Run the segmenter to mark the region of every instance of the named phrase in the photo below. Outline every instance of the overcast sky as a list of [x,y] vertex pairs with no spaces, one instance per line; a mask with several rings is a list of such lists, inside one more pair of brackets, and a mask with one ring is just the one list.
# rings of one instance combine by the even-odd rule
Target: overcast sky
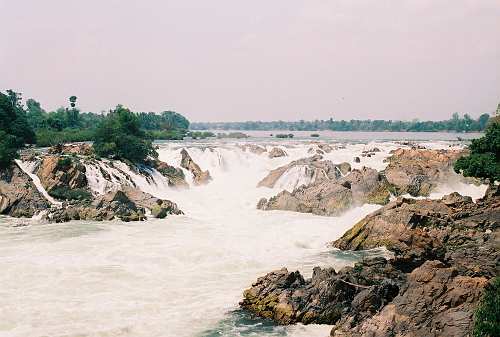
[[71,94],[79,97],[79,106],[85,111],[105,111],[119,103],[137,111],[177,110],[193,121],[216,121],[326,119],[376,118],[381,119],[446,119],[454,112],[468,112],[474,116],[494,110],[500,101],[500,0],[198,0],[82,0],[78,1],[58,0],[0,0],[0,90],[14,89],[38,100],[48,110],[64,105]]

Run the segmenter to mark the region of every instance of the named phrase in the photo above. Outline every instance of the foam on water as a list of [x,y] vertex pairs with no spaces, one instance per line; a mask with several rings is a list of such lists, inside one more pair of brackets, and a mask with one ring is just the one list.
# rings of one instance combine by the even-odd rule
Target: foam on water
[[[307,180],[307,173],[300,171],[289,173],[276,189],[256,188],[257,184],[270,170],[305,156],[310,145],[290,142],[286,148],[289,157],[274,159],[244,151],[235,144],[212,144],[209,148],[194,144],[167,144],[160,147],[160,159],[178,167],[180,160],[180,151],[183,145],[203,170],[209,169],[214,180],[207,185],[183,190],[170,189],[160,174],[152,171],[148,178],[119,163],[105,164],[104,170],[116,178],[109,184],[98,167],[87,166],[87,176],[95,192],[101,193],[126,181],[132,181],[142,189],[155,195],[175,201],[187,215],[136,223],[108,222],[76,222],[25,227],[13,226],[18,220],[0,217],[0,314],[0,336],[180,336],[214,337],[219,336],[328,336],[329,326],[278,326],[268,321],[254,318],[237,309],[243,291],[260,276],[272,270],[285,266],[292,270],[299,270],[309,277],[315,265],[339,267],[353,263],[366,253],[341,252],[328,247],[327,243],[339,237],[357,221],[379,207],[371,204],[352,209],[340,217],[326,217],[290,212],[256,210],[256,203],[260,198],[274,195],[284,186],[292,187]],[[383,150],[370,158],[362,158],[362,164],[380,169],[385,166],[384,159],[397,144],[392,143],[347,145],[324,156],[335,163],[347,161],[356,168],[353,158],[364,150],[376,146]],[[469,192],[480,194],[481,190],[464,185]],[[377,250],[368,254],[386,254],[385,250]]]

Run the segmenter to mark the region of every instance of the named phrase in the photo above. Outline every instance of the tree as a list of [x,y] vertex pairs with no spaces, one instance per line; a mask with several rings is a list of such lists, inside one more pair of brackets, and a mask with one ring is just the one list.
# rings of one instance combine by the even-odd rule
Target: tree
[[485,136],[477,139],[474,139],[469,147],[471,151],[469,155],[461,158],[455,163],[454,168],[457,173],[461,172],[465,176],[470,176],[482,178],[489,178],[493,184],[494,181],[500,181],[500,121],[492,119],[486,130]]
[[115,110],[111,111],[102,121],[99,125],[95,133],[94,148],[97,155],[104,157],[128,160],[135,163],[144,163],[148,157],[159,157],[153,146],[151,141],[140,127],[140,123],[137,115],[120,105],[118,105]]
[[8,90],[6,95],[0,92],[0,167],[7,167],[17,155],[17,150],[21,148],[26,143],[35,143],[35,135],[28,123],[25,112],[20,103],[20,94],[16,93],[12,90]]
[[79,121],[79,109],[76,108],[76,105],[77,97],[73,95],[73,96],[69,97],[70,104],[71,108],[70,109],[66,109],[66,123],[68,127],[73,128],[78,127]]
[[31,98],[26,101],[26,106],[27,110],[26,113],[28,121],[30,125],[33,129],[38,129],[42,128],[46,126],[46,113],[41,107],[40,103],[35,100]]

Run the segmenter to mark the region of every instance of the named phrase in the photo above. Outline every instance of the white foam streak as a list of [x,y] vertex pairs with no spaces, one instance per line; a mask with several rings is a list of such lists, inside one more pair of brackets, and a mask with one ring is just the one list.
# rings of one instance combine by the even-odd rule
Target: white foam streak
[[41,183],[39,177],[35,174],[33,172],[36,166],[36,162],[24,162],[18,159],[15,160],[15,161],[19,168],[29,176],[37,189],[44,197],[48,202],[57,207],[61,207],[62,203],[56,200],[48,194],[48,193]]

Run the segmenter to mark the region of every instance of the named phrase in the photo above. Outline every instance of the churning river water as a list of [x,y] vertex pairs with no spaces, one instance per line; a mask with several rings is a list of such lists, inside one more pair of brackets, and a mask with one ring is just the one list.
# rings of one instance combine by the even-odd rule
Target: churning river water
[[[307,155],[310,142],[299,140],[281,141],[271,145],[272,141],[264,139],[257,142],[269,148],[278,144],[288,153],[288,157],[274,159],[244,151],[233,141],[215,141],[183,143],[163,143],[159,145],[160,159],[177,166],[180,160],[180,149],[186,148],[196,163],[211,173],[214,180],[207,185],[177,191],[153,182],[139,181],[139,187],[157,196],[175,201],[186,215],[129,223],[119,222],[72,222],[64,224],[45,224],[36,219],[0,218],[0,336],[56,336],[60,337],[101,336],[170,336],[174,337],[257,336],[328,336],[331,327],[315,325],[278,326],[268,321],[255,318],[237,309],[243,290],[265,273],[285,266],[291,270],[299,270],[308,278],[314,266],[332,266],[336,268],[352,264],[364,254],[385,254],[383,249],[362,253],[339,252],[326,245],[341,235],[356,222],[380,206],[367,205],[353,209],[339,217],[325,217],[289,212],[256,210],[256,203],[262,197],[269,197],[284,189],[290,190],[306,181],[301,170],[291,170],[281,179],[275,189],[257,188],[256,184],[272,169]],[[370,142],[347,141],[344,148],[324,155],[335,163],[349,161],[354,167],[369,166],[380,170],[385,167],[384,158],[399,145],[391,141]],[[485,188],[451,182],[432,195],[437,197],[455,190],[476,198],[483,195]],[[363,150],[376,147],[383,150],[371,158],[362,158],[360,165],[352,162]],[[444,140],[425,143],[430,148],[446,148],[460,145]]]

